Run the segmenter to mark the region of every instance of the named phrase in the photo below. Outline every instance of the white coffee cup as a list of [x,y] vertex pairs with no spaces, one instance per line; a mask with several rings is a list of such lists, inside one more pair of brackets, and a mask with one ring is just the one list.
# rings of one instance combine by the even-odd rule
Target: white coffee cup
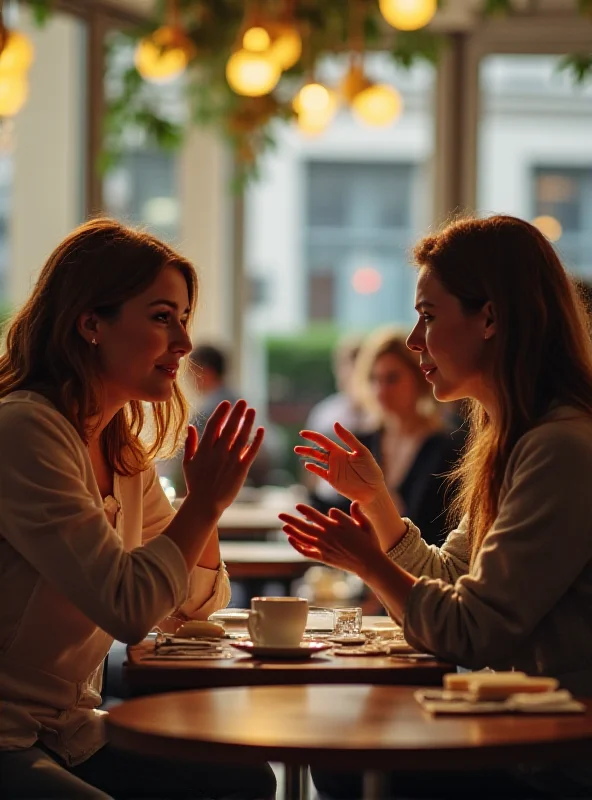
[[308,614],[308,602],[305,598],[291,597],[256,597],[251,599],[251,609],[249,613],[248,628],[251,639],[255,645],[282,647],[295,647],[300,644],[306,625]]

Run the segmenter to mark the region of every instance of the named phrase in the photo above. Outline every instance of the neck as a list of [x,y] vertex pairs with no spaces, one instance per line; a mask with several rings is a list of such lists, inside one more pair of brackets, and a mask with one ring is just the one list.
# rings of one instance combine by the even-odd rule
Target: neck
[[428,426],[428,420],[415,410],[406,416],[401,416],[393,414],[386,414],[384,417],[384,427],[387,433],[399,435],[412,435],[424,429]]
[[105,397],[104,399],[100,413],[92,417],[88,421],[88,426],[91,431],[88,438],[88,447],[91,449],[98,447],[101,435],[107,426],[118,412],[125,405],[122,402],[110,401]]

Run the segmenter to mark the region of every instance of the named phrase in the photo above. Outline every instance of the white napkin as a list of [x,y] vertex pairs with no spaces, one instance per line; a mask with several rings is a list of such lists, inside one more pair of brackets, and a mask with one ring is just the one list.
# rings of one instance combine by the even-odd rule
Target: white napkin
[[560,690],[537,693],[516,693],[503,700],[488,701],[478,700],[473,700],[467,692],[434,689],[426,690],[415,691],[414,696],[423,709],[433,714],[480,714],[503,713],[537,713],[541,714],[560,713],[581,713],[585,711],[585,705],[574,699],[570,692],[566,690]]

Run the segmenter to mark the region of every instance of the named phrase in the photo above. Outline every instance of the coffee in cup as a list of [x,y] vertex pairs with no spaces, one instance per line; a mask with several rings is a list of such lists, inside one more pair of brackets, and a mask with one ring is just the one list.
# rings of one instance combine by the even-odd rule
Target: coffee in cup
[[306,625],[308,614],[308,602],[305,598],[291,597],[254,597],[251,601],[251,609],[249,613],[248,628],[251,639],[255,645],[282,647],[296,647],[300,644]]

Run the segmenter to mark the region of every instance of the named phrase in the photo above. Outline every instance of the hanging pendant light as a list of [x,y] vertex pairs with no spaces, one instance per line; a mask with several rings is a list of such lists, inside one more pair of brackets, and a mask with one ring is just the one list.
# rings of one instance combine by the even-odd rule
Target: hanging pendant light
[[161,84],[165,84],[178,78],[186,69],[190,61],[195,55],[194,45],[181,29],[170,25],[165,25],[156,30],[152,35],[141,40],[136,48],[135,57],[135,64],[138,71],[146,81]]
[[287,70],[296,64],[300,59],[302,52],[302,38],[296,26],[292,23],[275,23],[272,27],[273,36],[271,46],[271,54],[278,62],[282,70]]
[[13,73],[11,74],[0,74],[0,117],[11,117],[16,115],[23,107],[28,97],[29,89],[28,82],[26,76],[22,74],[18,75]]
[[385,20],[392,26],[400,30],[416,30],[428,24],[435,15],[437,8],[437,0],[379,0],[379,8]]
[[392,86],[385,84],[371,84],[370,86],[357,94],[352,101],[352,112],[363,122],[374,127],[385,127],[393,123],[401,115],[403,104],[399,92]]
[[231,55],[226,66],[226,76],[229,86],[238,94],[253,97],[265,95],[272,91],[278,83],[281,73],[278,63],[264,54],[251,52],[244,49],[240,49]]
[[7,38],[4,48],[0,54],[0,73],[4,74],[13,73],[24,73],[29,69],[33,61],[34,55],[34,49],[31,40],[19,31],[6,31]]
[[298,126],[301,132],[309,134],[318,134],[325,130],[332,120],[337,110],[338,102],[336,93],[319,83],[312,81],[304,85],[294,98],[292,105],[297,114]]

